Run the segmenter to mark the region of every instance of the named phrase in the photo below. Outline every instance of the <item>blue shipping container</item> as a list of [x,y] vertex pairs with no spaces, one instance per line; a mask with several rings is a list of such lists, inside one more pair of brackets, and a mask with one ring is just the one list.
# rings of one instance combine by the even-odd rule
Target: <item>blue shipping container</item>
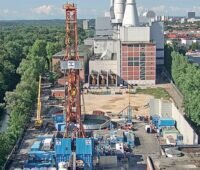
[[158,123],[158,126],[159,128],[164,127],[168,127],[175,126],[175,122],[176,124],[175,120],[174,120],[170,118],[161,118]]
[[57,123],[65,122],[64,121],[64,115],[62,114],[55,114],[57,115],[53,115],[53,120]]
[[34,142],[34,143],[31,147],[31,151],[39,151],[41,146],[41,141],[38,141]]
[[63,125],[64,127],[65,125],[65,123],[57,123],[55,124],[56,128],[57,131],[61,131]]
[[56,155],[71,155],[72,151],[71,152],[72,143],[71,145],[72,141],[70,138],[58,138],[56,139],[55,140],[55,149]]
[[76,155],[77,159],[78,160],[82,160],[84,163],[84,169],[87,170],[89,169],[90,170],[94,169],[93,168],[93,159],[92,155],[82,154],[78,155]]
[[86,155],[88,154],[93,155],[94,144],[94,140],[90,138],[77,138],[76,141],[76,154],[79,155],[86,154]]

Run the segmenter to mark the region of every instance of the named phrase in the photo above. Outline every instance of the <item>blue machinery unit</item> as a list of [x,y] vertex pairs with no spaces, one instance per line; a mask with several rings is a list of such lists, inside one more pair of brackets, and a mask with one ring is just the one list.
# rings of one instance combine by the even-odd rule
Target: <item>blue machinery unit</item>
[[77,138],[76,141],[76,153],[77,159],[79,159],[83,161],[84,163],[84,168],[85,170],[87,169],[92,170],[93,168],[93,162],[94,146],[94,140],[90,138]]
[[55,142],[55,150],[56,162],[57,164],[61,162],[69,162],[70,160],[70,159],[72,152],[72,141],[71,139],[63,138],[58,138],[60,139],[56,139]]
[[176,121],[174,119],[170,118],[161,118],[161,117],[157,115],[153,115],[152,118],[152,123],[156,128],[160,129],[164,127],[174,127],[176,125]]
[[170,118],[160,118],[158,122],[158,128],[167,127],[171,127],[175,126],[176,123],[175,120],[174,120]]
[[[93,169],[93,163],[94,145],[94,140],[89,138],[77,138],[73,140],[74,139],[68,138],[58,138],[56,139],[55,140],[55,152],[56,162],[57,166],[60,162],[67,162],[72,166],[74,161],[79,160],[83,161],[84,165],[84,169],[91,170]],[[74,152],[76,156],[76,160],[73,160],[73,154]]]
[[80,161],[84,163],[80,166],[84,167],[84,170],[92,170],[93,168],[94,143],[94,139],[88,138],[78,138],[74,139],[68,138],[56,138],[54,143],[54,147],[53,150],[46,151],[42,150],[43,141],[36,141],[32,146],[28,154],[29,155],[29,159],[25,162],[24,167],[25,168],[39,168],[56,167],[58,168],[59,163],[64,162],[65,162],[68,167],[70,167],[79,166],[78,161]]

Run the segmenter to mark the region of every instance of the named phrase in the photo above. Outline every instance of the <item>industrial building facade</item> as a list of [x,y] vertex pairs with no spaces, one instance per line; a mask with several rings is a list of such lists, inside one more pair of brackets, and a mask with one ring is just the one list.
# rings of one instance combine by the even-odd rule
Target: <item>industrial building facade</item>
[[[89,61],[89,84],[92,86],[107,86],[114,85],[118,86],[122,84],[127,85],[127,84],[136,85],[154,85],[156,82],[156,67],[164,65],[164,26],[162,22],[156,22],[152,21],[151,23],[143,24],[139,21],[139,19],[135,0],[111,0],[110,14],[110,18],[106,17],[97,18],[96,23],[96,35],[92,41],[90,41],[90,45],[93,41],[94,54],[94,58]],[[112,63],[109,68],[108,65],[109,63]]]
[[156,78],[156,48],[155,44],[151,43],[140,43],[142,44],[128,42],[128,43],[123,42],[121,46],[121,78],[123,79],[124,83],[133,84],[155,84]]

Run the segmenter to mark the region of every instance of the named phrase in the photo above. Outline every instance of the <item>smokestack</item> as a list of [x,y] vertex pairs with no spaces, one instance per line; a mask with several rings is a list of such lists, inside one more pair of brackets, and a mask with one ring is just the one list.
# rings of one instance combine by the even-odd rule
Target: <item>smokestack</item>
[[122,25],[126,27],[128,27],[135,26],[135,27],[139,26],[139,19],[137,9],[135,0],[126,0],[126,5],[125,12],[123,20],[123,24]]
[[114,0],[110,0],[110,7],[113,7],[114,5]]
[[115,0],[114,3],[114,12],[116,21],[118,21],[118,23],[122,23],[123,18],[124,14],[124,7],[125,3],[124,5],[124,0]]
[[111,19],[114,19],[115,18],[114,9],[114,0],[111,0],[110,3],[110,15]]

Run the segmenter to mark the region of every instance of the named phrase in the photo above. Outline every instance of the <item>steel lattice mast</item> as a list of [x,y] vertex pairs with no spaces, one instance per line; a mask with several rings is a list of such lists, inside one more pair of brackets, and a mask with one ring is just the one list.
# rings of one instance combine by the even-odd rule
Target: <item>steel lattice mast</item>
[[78,43],[77,22],[77,9],[75,5],[73,4],[68,3],[64,5],[64,7],[66,14],[66,46],[65,65],[67,72],[67,80],[68,86],[67,95],[67,99],[65,107],[66,113],[66,137],[75,137],[73,138],[81,137],[85,137],[84,129],[81,120],[81,100],[80,77],[79,72],[81,68],[81,65],[79,60],[78,49]]

